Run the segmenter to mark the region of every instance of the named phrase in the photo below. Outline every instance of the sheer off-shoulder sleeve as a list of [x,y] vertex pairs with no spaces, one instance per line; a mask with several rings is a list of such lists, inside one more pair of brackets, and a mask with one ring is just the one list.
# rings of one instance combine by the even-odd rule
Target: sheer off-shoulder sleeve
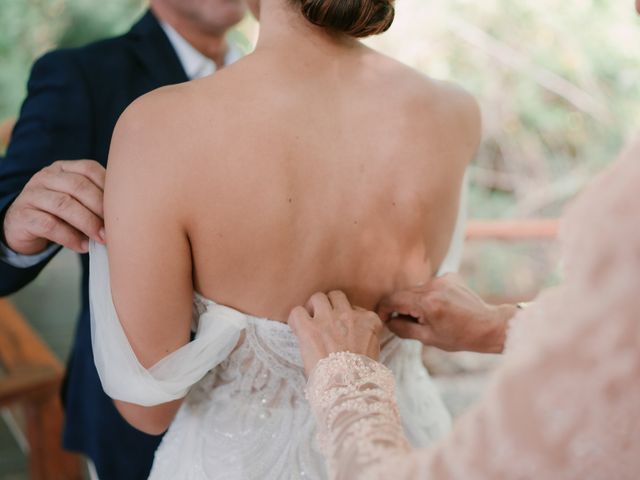
[[153,406],[183,398],[191,387],[227,357],[236,345],[247,322],[246,316],[239,312],[221,305],[209,305],[204,313],[196,315],[197,325],[194,339],[186,345],[167,356],[149,369],[144,368],[138,360],[119,321],[111,294],[107,248],[92,241],[90,247],[90,297],[92,340],[94,359],[104,390],[111,398],[143,406]]
[[307,395],[317,419],[321,450],[327,457],[332,479],[438,479],[576,479],[636,480],[640,472],[640,209],[635,192],[640,178],[640,155],[631,156],[594,185],[586,195],[572,206],[562,228],[566,284],[544,294],[528,309],[520,313],[510,333],[512,345],[480,403],[458,420],[452,433],[431,449],[410,450],[399,425],[391,375],[385,367],[370,359],[347,353],[330,356],[318,364],[309,381]]

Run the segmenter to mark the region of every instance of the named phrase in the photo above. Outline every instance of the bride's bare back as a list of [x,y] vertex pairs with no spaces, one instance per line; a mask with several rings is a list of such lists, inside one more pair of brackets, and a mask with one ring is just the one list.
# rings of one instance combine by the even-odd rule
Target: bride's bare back
[[270,318],[284,320],[293,306],[305,302],[313,292],[343,289],[356,304],[373,309],[383,294],[423,282],[434,273],[447,251],[457,213],[460,181],[478,139],[470,138],[461,93],[425,79],[381,55],[360,47],[337,56],[283,58],[276,52],[259,52],[216,76],[170,92],[185,114],[197,118],[196,123],[208,127],[195,129],[191,134],[184,128],[175,130],[175,145],[187,135],[194,142],[178,154],[189,167],[184,180],[190,184],[188,215],[192,222],[189,232],[194,259],[196,289],[216,300]]
[[188,320],[193,289],[220,303],[257,315],[285,322],[291,307],[305,302],[313,292],[343,289],[354,303],[372,310],[383,294],[423,282],[434,274],[446,254],[454,227],[463,172],[476,149],[479,137],[479,115],[474,101],[459,89],[429,79],[351,39],[332,36],[306,22],[302,16],[287,11],[288,6],[263,16],[261,38],[255,53],[209,78],[155,91],[132,106],[119,122],[110,156],[106,195],[107,244],[110,251],[115,302],[130,340],[144,363],[151,364],[188,340]]

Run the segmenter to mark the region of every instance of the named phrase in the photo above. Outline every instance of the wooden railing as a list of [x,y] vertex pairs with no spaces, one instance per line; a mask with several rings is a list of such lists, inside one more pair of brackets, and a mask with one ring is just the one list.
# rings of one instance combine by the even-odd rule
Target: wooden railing
[[61,363],[38,337],[12,305],[6,300],[0,298],[0,408],[11,408],[17,418],[17,423],[27,440],[30,476],[34,480],[74,480],[82,478],[78,456],[63,451],[61,445],[63,415],[60,399],[60,389],[64,370]]
[[555,239],[558,233],[559,223],[557,219],[530,219],[525,220],[474,220],[469,222],[466,231],[466,238],[470,240],[500,240],[510,242],[532,240],[550,240]]
[[[556,239],[559,231],[559,219],[532,219],[512,220],[492,219],[490,220],[473,220],[468,222],[466,230],[466,242],[489,241],[497,241],[511,244],[519,242],[550,242]],[[530,291],[514,295],[504,292],[499,295],[483,295],[485,301],[494,304],[526,302],[534,299],[539,294],[539,288],[534,288]]]

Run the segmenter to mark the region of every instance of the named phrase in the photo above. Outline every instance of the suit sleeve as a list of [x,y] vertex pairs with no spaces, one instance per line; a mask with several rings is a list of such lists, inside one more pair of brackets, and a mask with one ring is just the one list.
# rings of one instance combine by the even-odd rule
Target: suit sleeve
[[[90,96],[85,77],[70,50],[60,50],[45,55],[34,64],[28,84],[28,93],[12,135],[5,157],[0,159],[0,224],[2,226],[6,210],[34,174],[58,160],[73,160],[93,157],[93,119]],[[15,267],[4,261],[0,261],[0,296],[6,296],[20,289],[33,280],[51,259],[52,254],[35,265],[25,268]]]

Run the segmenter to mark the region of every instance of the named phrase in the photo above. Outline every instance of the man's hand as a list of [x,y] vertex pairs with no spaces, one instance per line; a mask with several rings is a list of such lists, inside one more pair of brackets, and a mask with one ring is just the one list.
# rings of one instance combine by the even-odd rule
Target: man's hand
[[517,307],[513,305],[492,306],[486,303],[476,294],[464,285],[460,278],[453,273],[431,280],[423,286],[409,290],[397,292],[383,299],[379,306],[378,313],[390,330],[401,337],[419,340],[424,344],[448,351],[471,351],[485,353],[499,353],[503,351],[508,321],[517,313]]
[[105,176],[105,169],[98,162],[91,160],[74,160],[72,161],[58,161],[34,175],[6,212],[3,226],[4,240],[7,246],[19,254],[30,255],[43,251],[51,241],[81,253],[87,253],[89,238],[104,244],[103,195]]
[[377,360],[380,353],[380,341],[379,337],[383,329],[383,325],[378,315],[373,312],[352,306],[344,293],[340,291],[333,291],[326,295],[318,292],[312,296],[305,307],[300,306],[293,309],[289,317],[288,323],[294,333],[298,338],[301,354],[307,375],[310,375],[318,362],[332,353],[347,352],[364,355]]

